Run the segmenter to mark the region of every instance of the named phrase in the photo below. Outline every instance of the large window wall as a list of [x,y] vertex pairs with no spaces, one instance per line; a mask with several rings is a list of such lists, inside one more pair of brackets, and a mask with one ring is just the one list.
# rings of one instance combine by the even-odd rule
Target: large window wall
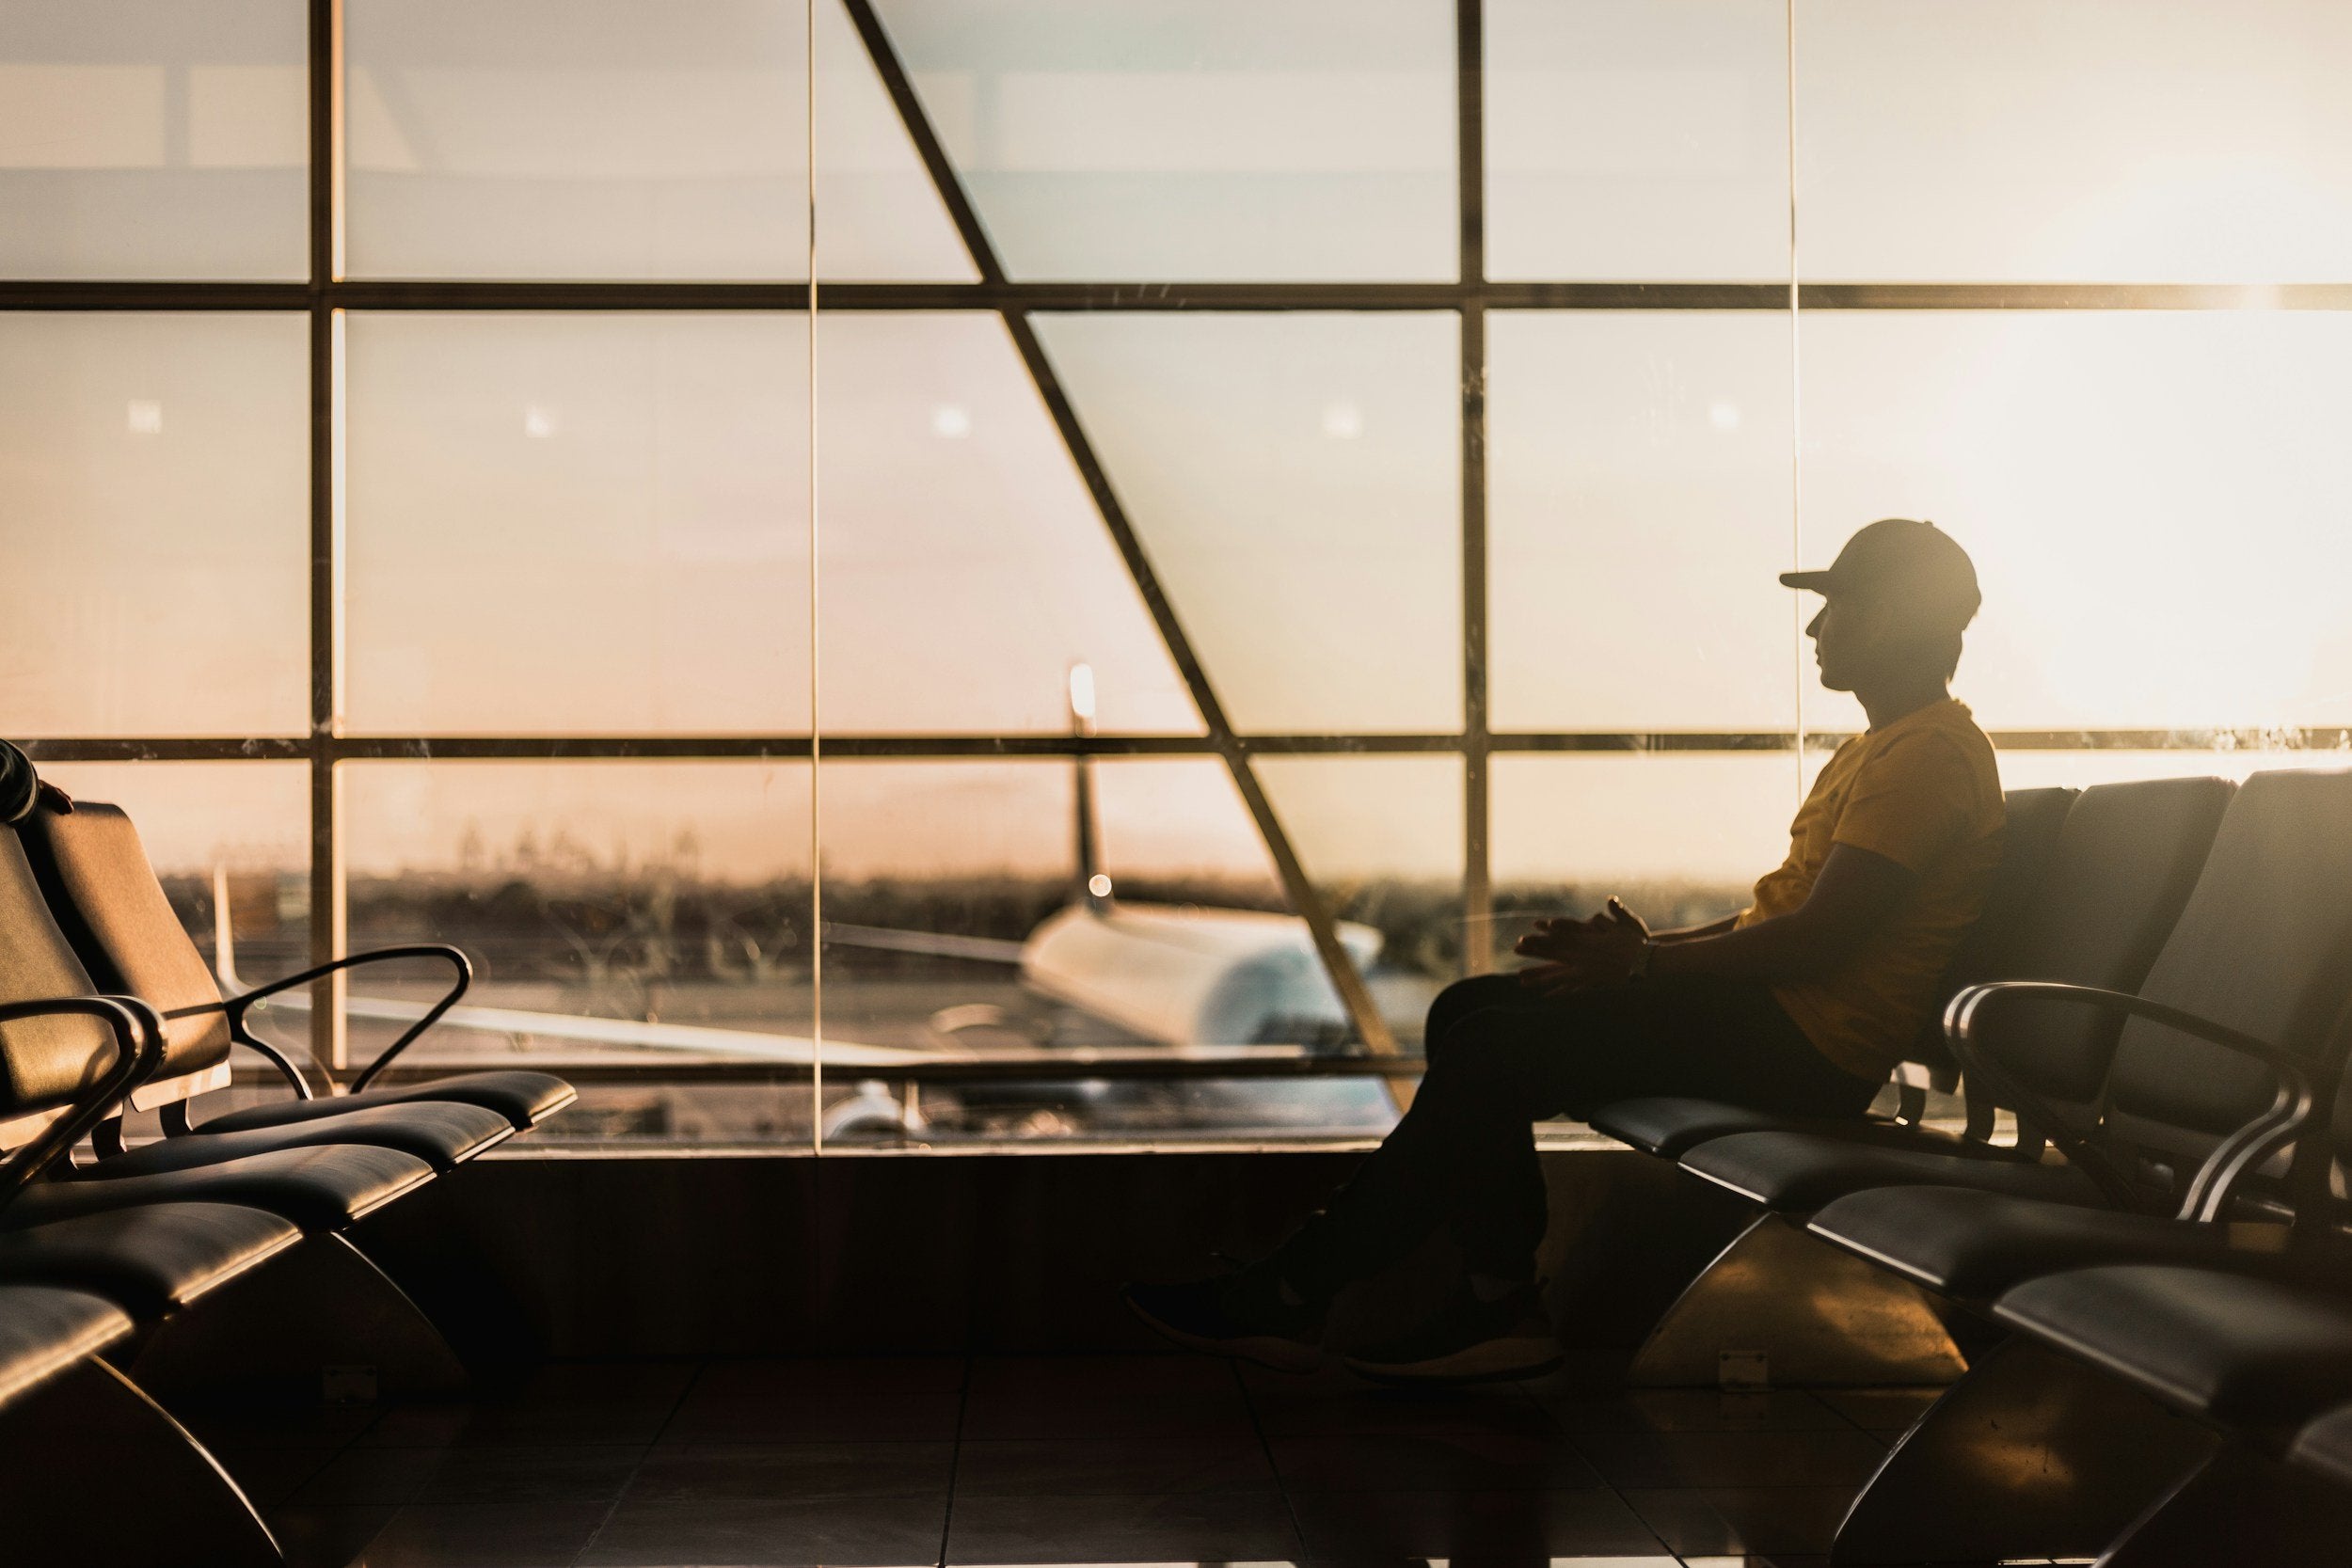
[[[2092,0],[732,0],[690,8],[544,0],[27,0],[0,30],[0,725],[70,788],[131,807],[191,929],[246,980],[388,940],[453,940],[477,956],[479,1007],[421,1062],[545,1062],[589,1087],[556,1136],[780,1145],[1368,1132],[1386,1124],[1434,989],[1493,963],[1520,918],[1624,895],[1662,922],[1737,909],[1852,705],[1811,688],[1798,607],[1771,579],[1879,515],[1933,517],[1975,553],[1987,596],[1960,680],[2017,784],[2331,762],[2352,725],[2352,643],[2329,610],[2348,565],[2352,325],[2352,19],[2332,4]],[[429,982],[391,969],[277,1011],[326,1061],[363,1063]]]

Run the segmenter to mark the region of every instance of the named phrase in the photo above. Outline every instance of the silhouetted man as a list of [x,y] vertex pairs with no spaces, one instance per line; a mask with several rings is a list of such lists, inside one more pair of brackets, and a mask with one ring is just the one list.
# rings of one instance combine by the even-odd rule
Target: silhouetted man
[[1432,1005],[1424,1038],[1430,1065],[1412,1108],[1340,1194],[1273,1255],[1219,1279],[1129,1289],[1129,1304],[1163,1335],[1190,1347],[1301,1371],[1320,1363],[1323,1321],[1338,1290],[1397,1260],[1442,1226],[1460,1246],[1466,1269],[1448,1302],[1416,1331],[1344,1357],[1352,1368],[1377,1378],[1459,1381],[1535,1375],[1561,1359],[1534,1276],[1547,1208],[1531,1124],[1640,1095],[1699,1096],[1796,1116],[1860,1116],[1934,1009],[1941,975],[1979,911],[1998,855],[2004,811],[1992,745],[1947,688],[1980,597],[1973,566],[1961,546],[1929,523],[1886,518],[1857,531],[1827,570],[1783,575],[1784,585],[1822,594],[1826,603],[1808,626],[1823,686],[1857,696],[1870,726],[1834,752],[1795,818],[1787,861],[1756,883],[1749,909],[1707,927],[1654,934],[1615,898],[1589,920],[1542,920],[1516,946],[1533,967],[1452,985]]

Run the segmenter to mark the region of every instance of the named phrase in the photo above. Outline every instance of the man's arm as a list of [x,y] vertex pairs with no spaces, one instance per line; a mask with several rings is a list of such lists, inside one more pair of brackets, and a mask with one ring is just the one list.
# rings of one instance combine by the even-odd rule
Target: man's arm
[[[1773,981],[1803,979],[1832,971],[1844,962],[1917,885],[1918,876],[1892,859],[1848,845],[1834,846],[1804,904],[1791,912],[1737,929],[1708,927],[1657,946],[1648,958],[1651,976],[1701,975]],[[1558,960],[1523,972],[1527,983],[1548,993],[1563,993],[1627,979],[1647,935],[1632,916],[1621,915]]]

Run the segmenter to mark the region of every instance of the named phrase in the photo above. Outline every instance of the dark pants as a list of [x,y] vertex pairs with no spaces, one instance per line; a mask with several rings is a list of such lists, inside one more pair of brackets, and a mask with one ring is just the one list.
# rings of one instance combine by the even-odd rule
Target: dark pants
[[1814,1048],[1761,983],[1708,979],[1645,981],[1553,999],[1542,998],[1507,974],[1459,981],[1443,991],[1431,1007],[1425,1037],[1429,1066],[1411,1109],[1328,1206],[1288,1243],[1275,1259],[1284,1281],[1317,1300],[1403,1258],[1440,1225],[1451,1229],[1471,1272],[1507,1279],[1529,1279],[1546,1223],[1546,1196],[1531,1124],[1538,1120],[1584,1116],[1613,1100],[1668,1095],[1705,1097],[1797,1116],[1861,1116],[1880,1085],[1835,1067]]

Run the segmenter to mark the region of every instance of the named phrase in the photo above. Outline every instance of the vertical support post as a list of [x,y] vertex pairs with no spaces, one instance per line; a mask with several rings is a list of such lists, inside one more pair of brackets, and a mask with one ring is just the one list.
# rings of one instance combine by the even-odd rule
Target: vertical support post
[[1459,279],[1467,292],[1460,314],[1460,467],[1464,755],[1463,973],[1475,976],[1493,968],[1493,907],[1490,844],[1490,723],[1488,706],[1488,618],[1486,447],[1486,314],[1479,286],[1485,283],[1484,238],[1483,0],[1457,0],[1457,194],[1459,204]]
[[[327,290],[342,269],[339,240],[341,0],[310,0],[308,50],[309,178],[309,396],[310,400],[309,587],[309,960],[315,965],[341,956],[345,946],[344,889],[335,746],[341,724],[342,558],[339,497],[340,322]],[[310,1021],[312,1055],[331,1071],[348,1067],[341,973],[313,984]]]
[[[999,309],[1008,334],[1202,719],[1202,722],[1266,847],[1292,907],[1307,926],[1313,946],[1364,1047],[1374,1055],[1397,1055],[1397,1044],[1351,956],[1340,941],[1333,913],[1306,873],[1252,766],[1248,741],[1236,734],[1060,382],[1025,309],[1009,302]],[[983,284],[1003,284],[1008,277],[870,0],[844,0],[844,8]]]

